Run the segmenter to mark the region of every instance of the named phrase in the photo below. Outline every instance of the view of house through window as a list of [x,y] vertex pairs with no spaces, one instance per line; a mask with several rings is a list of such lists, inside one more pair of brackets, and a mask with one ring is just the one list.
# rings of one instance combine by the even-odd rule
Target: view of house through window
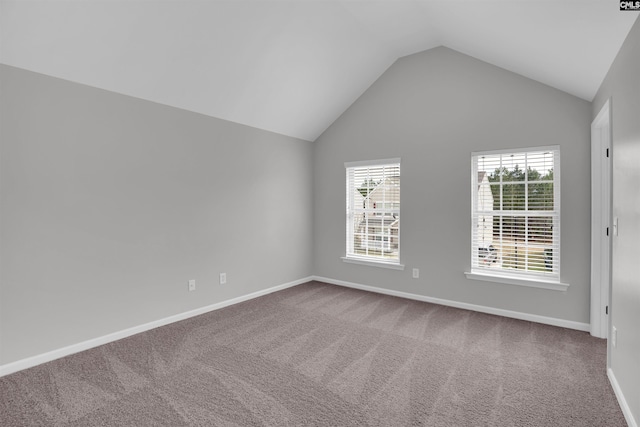
[[472,153],[472,270],[486,274],[505,274],[559,281],[560,269],[560,219],[559,146],[526,149],[518,151]]
[[388,159],[379,161],[346,163],[347,183],[347,231],[346,254],[347,258],[357,258],[379,262],[399,264],[400,188],[400,159]]

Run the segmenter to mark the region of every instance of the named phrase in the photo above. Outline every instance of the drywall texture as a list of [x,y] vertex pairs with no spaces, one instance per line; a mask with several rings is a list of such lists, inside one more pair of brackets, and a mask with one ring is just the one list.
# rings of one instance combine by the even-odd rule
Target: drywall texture
[[[399,59],[317,140],[314,149],[315,187],[315,275],[434,297],[585,323],[589,322],[590,269],[590,136],[591,104],[560,91],[446,48],[441,47]],[[471,153],[475,151],[558,144],[561,148],[562,224],[561,279],[572,286],[564,292],[469,280],[463,274],[470,269]],[[345,161],[401,157],[401,261],[407,269],[400,271],[344,263],[340,257],[345,255]],[[420,268],[420,279],[412,279],[412,268]]]
[[638,186],[640,182],[640,100],[640,20],[637,20],[611,67],[593,102],[593,118],[597,115],[607,99],[611,98],[613,158],[613,218],[618,217],[618,235],[612,238],[612,301],[611,324],[617,328],[617,347],[611,347],[611,366],[636,422],[640,422],[640,365],[638,356],[640,352],[640,248],[639,244],[640,228],[640,199],[638,195]]
[[[312,268],[312,143],[6,66],[1,66],[1,193],[0,254],[2,261],[2,354],[0,363],[7,363],[137,325],[309,276]],[[228,284],[218,285],[220,272],[227,272]],[[187,292],[188,279],[196,279],[196,291]]]

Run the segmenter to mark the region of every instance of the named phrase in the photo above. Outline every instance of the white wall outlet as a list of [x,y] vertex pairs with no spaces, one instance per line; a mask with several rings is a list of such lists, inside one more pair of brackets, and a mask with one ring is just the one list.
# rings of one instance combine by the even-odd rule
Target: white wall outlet
[[412,275],[413,278],[419,278],[419,269],[417,268],[413,268]]
[[614,325],[612,328],[612,343],[613,347],[617,347],[617,329]]
[[220,273],[219,282],[221,284],[226,284],[227,279],[226,274],[227,273]]
[[194,291],[196,288],[196,281],[193,279],[188,281],[188,287],[189,291]]

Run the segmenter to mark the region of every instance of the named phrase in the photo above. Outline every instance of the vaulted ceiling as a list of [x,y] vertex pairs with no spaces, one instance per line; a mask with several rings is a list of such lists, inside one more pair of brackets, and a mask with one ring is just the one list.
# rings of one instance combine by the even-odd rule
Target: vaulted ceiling
[[108,1],[102,0],[62,1],[2,0],[0,4],[0,59],[2,63],[85,84],[312,141],[337,118],[399,57],[443,45],[591,101],[639,13],[620,11],[616,1],[534,0],[445,0],[383,1],[259,0],[205,1],[199,0],[151,1]]

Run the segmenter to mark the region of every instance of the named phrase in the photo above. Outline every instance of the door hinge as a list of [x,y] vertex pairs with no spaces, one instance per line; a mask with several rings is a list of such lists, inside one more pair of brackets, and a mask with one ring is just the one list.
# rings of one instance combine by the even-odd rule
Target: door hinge
[[605,314],[609,315],[608,314],[608,304],[605,309]]
[[609,148],[607,148],[606,151],[606,156],[608,159],[609,155]]

